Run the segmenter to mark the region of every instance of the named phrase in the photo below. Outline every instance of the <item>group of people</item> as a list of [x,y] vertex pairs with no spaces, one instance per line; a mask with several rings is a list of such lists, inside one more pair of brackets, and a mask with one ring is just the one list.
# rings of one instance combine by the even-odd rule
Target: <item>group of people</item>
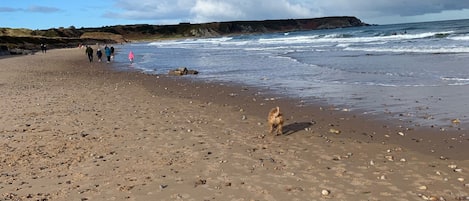
[[[114,57],[114,47],[109,47],[106,45],[104,49],[104,53],[105,53],[107,59],[107,63],[110,63],[112,58]],[[86,46],[86,48],[85,52],[87,55],[90,62],[94,61],[93,60],[94,54],[93,56],[94,51],[92,47],[90,46]],[[96,54],[98,58],[98,62],[101,62],[103,54],[100,48],[98,48]]]
[[[106,55],[107,63],[110,63],[114,56],[114,48],[113,46],[109,47],[106,45],[104,49],[104,54]],[[94,54],[93,56],[94,51],[93,51],[92,47],[87,45],[86,48],[85,52],[90,62],[93,62],[93,60]],[[99,47],[96,52],[96,56],[98,57],[98,62],[101,62],[102,60],[103,53]],[[134,53],[131,51],[130,50],[128,57],[129,60],[132,64],[134,60]]]

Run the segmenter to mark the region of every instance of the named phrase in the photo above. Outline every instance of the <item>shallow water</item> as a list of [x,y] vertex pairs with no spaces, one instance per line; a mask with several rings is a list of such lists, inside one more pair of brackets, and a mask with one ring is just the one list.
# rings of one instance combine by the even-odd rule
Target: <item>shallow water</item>
[[[426,126],[451,125],[451,119],[460,119],[462,128],[469,119],[468,95],[469,89],[469,20],[435,22],[349,28],[345,29],[321,30],[286,33],[251,35],[203,39],[192,39],[130,44],[120,47],[116,60],[123,69],[135,69],[154,74],[166,74],[168,70],[183,66],[192,69],[198,70],[200,74],[190,78],[210,81],[233,82],[268,89],[273,92],[301,99],[306,103],[322,101],[335,105],[340,109],[359,111],[369,115],[378,115],[386,114],[395,118]],[[131,65],[126,61],[126,55],[131,49],[135,54],[135,63]]]

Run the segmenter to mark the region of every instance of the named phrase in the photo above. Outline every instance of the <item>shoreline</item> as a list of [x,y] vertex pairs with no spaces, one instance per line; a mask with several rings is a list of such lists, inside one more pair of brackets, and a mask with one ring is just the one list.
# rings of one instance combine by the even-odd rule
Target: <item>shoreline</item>
[[162,93],[173,98],[193,99],[204,102],[235,107],[249,116],[255,116],[259,118],[266,118],[267,112],[275,106],[279,106],[286,117],[286,136],[303,130],[310,132],[322,134],[332,134],[331,130],[340,131],[334,136],[340,138],[346,138],[368,143],[397,144],[413,150],[439,158],[450,158],[468,160],[469,156],[465,154],[468,150],[469,144],[469,137],[466,130],[456,125],[437,127],[429,127],[417,126],[410,123],[385,114],[377,115],[368,115],[358,111],[350,111],[341,109],[333,105],[328,105],[323,102],[314,101],[306,104],[299,98],[289,98],[282,94],[273,93],[268,90],[240,84],[234,83],[204,81],[191,78],[198,75],[174,76],[163,74],[146,74],[137,70],[134,71],[111,67],[111,71],[141,74],[148,76],[143,83],[146,88],[154,94]]
[[[452,200],[462,199],[468,197],[469,161],[467,154],[467,136],[459,137],[463,131],[452,132],[430,131],[420,129],[406,130],[386,121],[381,122],[325,106],[298,107],[299,101],[273,95],[264,90],[229,84],[196,82],[187,78],[116,71],[106,63],[89,63],[81,49],[50,50],[47,54],[1,59],[0,78],[1,99],[0,136],[0,198],[7,200],[221,200],[419,200],[426,198]],[[268,134],[266,120],[268,109],[279,104],[287,120],[284,135],[274,136]]]
[[419,127],[413,126],[384,115],[371,117],[357,112],[343,111],[331,105],[325,105],[318,103],[305,105],[301,99],[290,98],[277,94],[269,93],[267,89],[262,89],[235,84],[215,82],[204,82],[183,77],[172,77],[164,75],[157,79],[164,79],[156,89],[152,89],[154,80],[147,81],[145,85],[149,91],[165,91],[165,95],[177,98],[194,99],[238,108],[249,116],[255,116],[259,118],[266,118],[267,112],[275,106],[279,106],[286,117],[286,136],[303,130],[322,135],[333,134],[332,130],[341,131],[333,136],[340,138],[346,138],[368,143],[397,144],[413,150],[439,158],[469,159],[467,153],[469,145],[469,138],[466,134],[466,130],[460,130],[456,127],[447,129]]

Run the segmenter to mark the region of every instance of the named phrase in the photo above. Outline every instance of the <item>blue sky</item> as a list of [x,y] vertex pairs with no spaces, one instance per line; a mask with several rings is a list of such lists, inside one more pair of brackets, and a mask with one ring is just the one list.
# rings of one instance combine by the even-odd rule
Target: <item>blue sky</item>
[[201,23],[219,21],[306,18],[333,16],[355,16],[367,23],[374,24],[388,24],[458,19],[469,19],[469,0],[463,0],[74,0],[70,1],[62,0],[1,0],[0,5],[0,27],[43,29],[74,26],[78,28],[85,27],[96,27],[131,24],[154,24],[158,25],[175,24],[182,22]]

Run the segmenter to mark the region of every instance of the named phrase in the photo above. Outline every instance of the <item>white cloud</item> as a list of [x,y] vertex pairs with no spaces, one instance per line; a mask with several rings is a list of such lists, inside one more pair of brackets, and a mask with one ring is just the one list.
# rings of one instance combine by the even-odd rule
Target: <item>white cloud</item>
[[25,9],[21,8],[4,7],[0,7],[0,12],[17,12],[22,11],[27,12],[46,13],[51,13],[63,11],[60,9],[55,7],[41,6],[34,5]]
[[352,1],[346,0],[326,0],[322,1],[317,1],[319,6],[327,13],[335,13],[339,12],[344,13],[352,13],[356,15],[360,15],[360,13],[371,14],[377,16],[389,15],[404,16],[414,16],[432,13],[438,13],[450,10],[459,10],[469,8],[469,1],[453,0],[424,0],[426,1],[418,0],[395,0],[391,1],[387,0],[356,0]]
[[115,7],[119,8],[120,11],[116,11],[108,12],[104,14],[105,17],[114,18],[118,18],[134,20],[153,20],[157,21],[166,20],[184,19],[189,17],[189,10],[194,4],[193,0],[161,0],[157,1],[151,0],[141,0],[137,1],[131,0],[117,0],[115,3]]
[[111,18],[117,18],[137,20],[152,20],[156,21],[169,20],[173,20],[196,22],[222,21],[233,20],[255,20],[272,19],[295,18],[303,18],[312,17],[312,12],[307,6],[301,3],[293,3],[287,0],[175,0],[142,0],[137,3],[133,0],[117,0],[114,5],[122,11],[114,11],[106,13],[105,16]]
[[0,7],[0,12],[13,12],[20,11],[20,9],[8,7]]
[[[335,16],[339,15],[355,16],[368,23],[391,23],[412,22],[442,19],[456,19],[464,18],[468,15],[464,14],[464,9],[469,9],[469,1],[453,0],[392,0],[356,0],[352,1],[348,0],[302,0],[302,2],[314,2],[313,7],[317,9],[322,16]],[[457,15],[449,14],[454,12],[463,14],[457,17]]]
[[61,9],[53,7],[39,6],[31,6],[26,10],[31,12],[46,13],[50,13],[57,12],[61,11]]
[[303,18],[312,16],[311,10],[298,3],[292,3],[286,0],[223,0],[196,0],[196,5],[190,10],[194,17],[193,20],[197,22],[228,20],[256,20],[273,19],[296,18]]
[[213,19],[225,20],[228,19],[242,18],[246,17],[244,12],[238,7],[236,7],[231,4],[227,2],[223,2],[214,0],[197,0],[195,6],[191,9],[191,13],[195,16],[193,20],[199,22],[210,21],[214,21]]
[[419,17],[431,14],[441,14],[450,13],[447,11],[460,11],[464,9],[469,9],[469,1],[463,0],[391,0],[277,0],[142,0],[138,1],[130,0],[115,0],[115,6],[121,10],[107,13],[105,16],[112,18],[116,18],[132,20],[150,20],[156,23],[167,22],[191,22],[198,23],[216,21],[247,20],[282,19],[295,18],[308,18],[328,16],[355,16],[361,19],[365,22],[375,22],[379,23],[379,20],[415,19],[418,21]]

